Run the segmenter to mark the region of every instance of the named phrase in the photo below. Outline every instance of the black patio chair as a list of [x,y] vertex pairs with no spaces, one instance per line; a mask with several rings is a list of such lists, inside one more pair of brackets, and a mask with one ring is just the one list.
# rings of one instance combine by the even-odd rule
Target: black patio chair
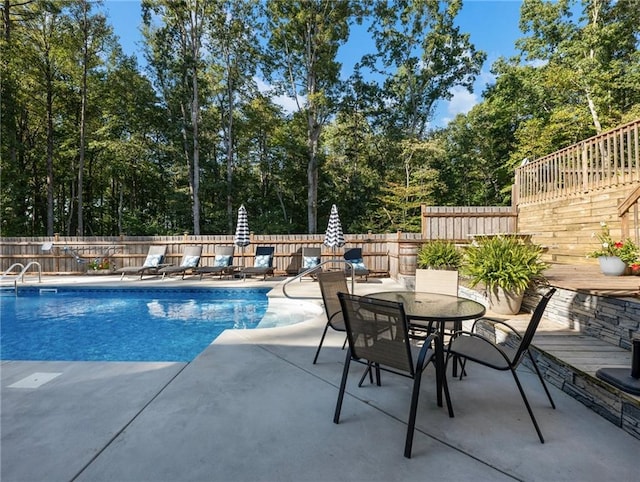
[[[404,452],[404,457],[411,458],[413,439],[422,374],[432,360],[436,366],[436,377],[441,376],[444,356],[435,340],[438,335],[432,333],[421,347],[410,344],[409,325],[402,303],[378,300],[373,298],[351,295],[341,292],[338,296],[340,300],[349,343],[338,398],[334,415],[334,423],[338,424],[351,360],[367,365],[367,369],[376,373],[376,385],[380,385],[380,372],[385,371],[413,379],[413,386]],[[446,379],[443,378],[443,386],[450,416],[452,415],[450,399]]]
[[344,260],[348,262],[347,263],[345,268],[345,272],[347,276],[355,276],[364,277],[367,282],[370,271],[365,265],[363,260],[362,249],[360,248],[353,248],[346,251],[343,256]]
[[[313,361],[315,365],[327,332],[329,327],[337,331],[346,332],[342,310],[338,296],[338,292],[349,293],[345,274],[341,271],[327,271],[325,272],[318,272],[316,276],[318,280],[323,300],[327,321]],[[346,346],[346,336],[343,347]]]
[[[460,379],[465,375],[465,367],[467,359],[493,369],[511,372],[541,442],[545,443],[542,434],[518,377],[516,370],[526,355],[529,357],[551,405],[555,410],[555,405],[536,362],[529,348],[547,305],[556,290],[552,288],[540,300],[530,320],[525,332],[522,336],[512,327],[502,320],[485,317],[477,319],[474,323],[470,332],[458,331],[450,341],[447,350],[447,357],[445,365],[446,374],[446,364],[452,356],[456,356],[463,360]],[[506,328],[520,342],[515,346],[509,346],[507,342],[501,343],[495,342],[477,332],[484,324],[494,328],[498,325]]]

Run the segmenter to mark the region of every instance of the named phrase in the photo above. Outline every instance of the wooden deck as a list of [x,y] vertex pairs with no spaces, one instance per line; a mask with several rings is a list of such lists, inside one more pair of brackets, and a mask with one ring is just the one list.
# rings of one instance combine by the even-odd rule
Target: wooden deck
[[591,265],[578,265],[554,264],[547,270],[546,275],[551,285],[557,287],[600,296],[605,296],[625,298],[634,298],[640,302],[640,276],[606,276],[601,273],[597,264]]

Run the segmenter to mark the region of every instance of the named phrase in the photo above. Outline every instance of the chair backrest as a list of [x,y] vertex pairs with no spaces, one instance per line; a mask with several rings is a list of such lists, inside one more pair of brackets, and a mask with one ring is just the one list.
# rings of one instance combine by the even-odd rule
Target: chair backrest
[[149,247],[147,256],[143,265],[145,267],[156,267],[163,262],[167,247],[166,245],[159,246],[157,245],[153,245]]
[[316,266],[320,263],[321,255],[321,248],[315,247],[302,247],[302,257],[301,270],[305,270]]
[[189,246],[185,248],[180,265],[182,267],[197,267],[200,261],[201,256],[202,252],[202,246]]
[[544,312],[551,298],[556,291],[556,288],[552,288],[544,294],[535,309],[525,332],[521,340],[520,344],[512,362],[515,364],[519,363],[531,343]]
[[235,246],[220,246],[215,249],[215,255],[214,266],[227,267],[232,265],[234,256]]
[[334,327],[338,324],[344,323],[340,301],[338,297],[338,293],[349,293],[346,277],[343,271],[325,271],[317,273],[317,277],[319,284],[328,321]]
[[[255,261],[254,266],[258,267],[269,267],[269,268],[273,267],[273,260],[275,248],[271,246],[257,246],[255,254]],[[263,260],[266,261],[267,266],[264,266],[262,262]],[[269,258],[263,258],[267,256]]]
[[458,292],[459,274],[457,270],[417,269],[415,279],[415,291],[426,292],[457,296]]
[[415,374],[408,331],[408,323],[402,303],[379,300],[363,296],[352,295],[345,293],[339,293],[350,349],[353,358],[362,359],[399,370],[413,377]]
[[351,248],[345,252],[343,256],[345,260],[351,261],[352,260],[358,260],[358,259],[362,260],[362,249],[360,248]]

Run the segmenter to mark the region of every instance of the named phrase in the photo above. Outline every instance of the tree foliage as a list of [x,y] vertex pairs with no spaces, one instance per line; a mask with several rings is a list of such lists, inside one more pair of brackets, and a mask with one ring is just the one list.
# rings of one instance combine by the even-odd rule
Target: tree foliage
[[[326,226],[331,204],[338,204],[345,232],[420,230],[420,205],[498,205],[510,203],[513,167],[640,116],[640,9],[636,0],[523,0],[517,54],[512,58],[501,58],[490,67],[495,80],[483,91],[481,102],[440,129],[432,128],[437,104],[451,98],[454,87],[471,89],[486,57],[456,24],[462,1],[412,0],[265,0],[179,0],[142,0],[145,65],[124,54],[99,3],[86,0],[4,0],[1,5],[0,71],[0,231],[1,235],[114,234],[233,233],[237,206],[247,206],[251,230],[260,233],[312,233]],[[339,53],[357,24],[368,30],[376,46],[347,71],[339,62]],[[284,108],[283,97],[295,107]]]

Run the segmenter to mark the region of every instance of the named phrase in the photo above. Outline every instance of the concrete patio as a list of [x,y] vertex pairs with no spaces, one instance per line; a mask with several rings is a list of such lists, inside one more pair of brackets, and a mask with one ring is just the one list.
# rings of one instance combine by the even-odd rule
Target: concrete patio
[[[445,408],[436,407],[433,369],[428,370],[423,381],[412,460],[403,457],[411,380],[385,374],[382,387],[356,384],[363,367],[353,364],[339,426],[332,421],[345,352],[341,351],[343,336],[330,332],[317,365],[311,363],[326,318],[322,316],[295,325],[277,328],[225,332],[192,363],[15,362],[1,362],[1,481],[222,481],[445,480],[638,481],[640,442],[564,393],[550,386],[557,408],[551,409],[535,375],[522,368],[522,379],[547,443],[541,445],[510,375],[470,365],[464,381],[449,380],[456,418],[448,418]],[[376,280],[355,285],[358,294],[397,287],[392,280]],[[306,281],[289,285],[296,295],[318,298],[317,283]],[[35,386],[50,373],[60,375],[34,389],[13,385],[22,380]],[[232,280],[224,284],[247,287],[256,282]],[[142,280],[147,286],[174,281]],[[193,284],[221,286],[218,280]]]

